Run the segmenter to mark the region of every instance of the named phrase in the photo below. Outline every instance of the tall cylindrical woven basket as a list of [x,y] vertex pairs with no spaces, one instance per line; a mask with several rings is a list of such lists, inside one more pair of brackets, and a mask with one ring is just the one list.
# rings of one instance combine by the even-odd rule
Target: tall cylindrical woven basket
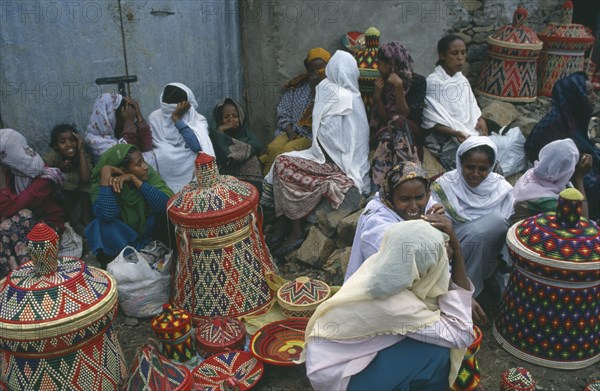
[[265,243],[258,211],[258,192],[255,187],[230,176],[220,175],[214,158],[201,152],[196,159],[196,181],[187,185],[168,201],[168,215],[176,228],[178,251],[174,289],[172,301],[174,306],[186,310],[195,317],[227,316],[234,317],[266,311],[272,303],[273,295],[266,282],[265,274],[275,270],[270,254]]
[[120,390],[127,375],[124,357],[112,326],[117,310],[117,292],[115,280],[104,271],[88,266],[80,259],[68,257],[58,258],[58,234],[42,222],[35,226],[28,236],[31,261],[24,263],[0,282],[0,343],[1,367],[0,380],[11,390]]
[[561,192],[556,211],[536,215],[513,225],[508,231],[507,241],[514,266],[493,329],[494,337],[509,353],[534,364],[561,369],[578,369],[587,367],[600,361],[600,323],[598,319],[600,312],[600,231],[595,223],[580,216],[583,197],[577,190],[569,189]]
[[524,25],[528,14],[526,9],[519,7],[514,13],[512,25],[503,26],[488,38],[488,54],[481,71],[476,89],[480,94],[504,101],[515,102],[534,102],[537,98],[537,59],[542,49],[543,45],[533,30]]

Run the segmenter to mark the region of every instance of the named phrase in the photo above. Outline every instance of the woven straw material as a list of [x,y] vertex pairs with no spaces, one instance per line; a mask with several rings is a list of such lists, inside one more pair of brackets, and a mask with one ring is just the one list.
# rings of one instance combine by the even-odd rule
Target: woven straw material
[[207,318],[209,319],[200,320],[196,326],[196,344],[198,351],[202,357],[206,358],[216,354],[231,350],[243,350],[246,339],[246,329],[243,323],[235,318],[219,317]]
[[475,339],[473,343],[469,346],[465,355],[454,384],[451,389],[454,391],[472,391],[476,390],[480,382],[480,371],[476,355],[479,351],[483,335],[481,330],[478,326],[474,326]]
[[207,391],[228,391],[230,390],[243,391],[250,389],[260,380],[264,372],[264,368],[261,362],[247,352],[239,351],[233,351],[212,356],[203,362],[193,370],[193,376],[195,385],[197,389]]
[[534,391],[536,383],[533,379],[530,372],[526,369],[521,367],[517,367],[515,368],[511,368],[503,372],[501,377],[500,386],[500,391]]
[[162,345],[164,354],[169,358],[181,362],[186,362],[195,357],[196,353],[195,345],[193,336],[192,321],[191,315],[186,311],[173,308],[170,304],[163,305],[163,312],[155,317],[151,322],[151,326]]
[[304,349],[305,331],[308,322],[308,318],[291,318],[267,324],[254,334],[250,342],[250,349],[253,355],[266,363],[279,366],[292,366],[296,365],[295,361],[299,359],[301,353]]
[[123,389],[125,391],[139,391],[143,390],[152,391],[191,391],[193,386],[193,379],[191,373],[185,366],[172,363],[167,358],[162,355],[151,345],[146,344],[139,348],[131,367],[130,376],[126,384]]
[[173,303],[176,307],[186,310],[197,319],[219,315],[233,317],[263,312],[272,306],[273,296],[265,281],[265,274],[274,271],[275,267],[264,240],[261,221],[258,214],[258,192],[254,187],[233,177],[219,175],[214,158],[200,152],[196,161],[196,177],[201,179],[196,183],[191,183],[170,199],[168,207],[169,216],[176,226],[178,252]]
[[329,298],[331,291],[330,287],[324,282],[306,277],[299,277],[280,287],[277,292],[277,299],[282,313],[288,318],[297,317],[304,317],[309,318],[320,304]]
[[584,391],[600,391],[600,380],[596,381],[595,381],[587,385]]

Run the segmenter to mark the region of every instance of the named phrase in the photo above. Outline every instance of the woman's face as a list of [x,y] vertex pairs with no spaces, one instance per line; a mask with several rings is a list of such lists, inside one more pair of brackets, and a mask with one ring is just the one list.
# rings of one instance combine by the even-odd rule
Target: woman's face
[[589,80],[586,80],[585,84],[586,88],[587,96],[590,102],[590,104],[592,107],[593,108],[596,102],[597,96],[594,90],[593,85]]
[[392,72],[392,64],[388,61],[382,59],[378,59],[378,69],[382,79],[387,80],[387,79]]
[[52,147],[65,159],[69,159],[75,157],[78,151],[78,147],[77,140],[74,135],[72,131],[65,131],[57,135],[55,143]]
[[423,180],[419,179],[412,179],[398,185],[393,191],[392,200],[395,211],[403,220],[415,220],[420,218],[425,212],[425,208],[429,199],[429,193]]
[[128,173],[132,174],[142,181],[146,181],[149,175],[149,171],[147,163],[145,162],[141,153],[139,152],[133,152],[131,156],[131,162],[128,166],[125,171]]
[[487,154],[483,152],[477,151],[469,154],[461,163],[462,175],[468,185],[474,188],[479,186],[487,177],[491,169],[492,164]]
[[227,125],[231,128],[238,128],[240,125],[239,115],[236,106],[232,104],[225,104],[222,109],[221,117],[221,121],[222,125]]
[[467,51],[465,43],[462,40],[458,39],[449,44],[448,48],[445,53],[439,53],[439,58],[442,62],[442,66],[451,77],[458,72],[460,72],[465,64]]

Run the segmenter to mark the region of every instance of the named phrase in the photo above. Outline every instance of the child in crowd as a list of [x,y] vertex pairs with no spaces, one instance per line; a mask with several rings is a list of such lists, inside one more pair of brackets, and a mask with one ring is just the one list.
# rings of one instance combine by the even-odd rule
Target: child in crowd
[[52,150],[43,157],[48,166],[59,168],[65,177],[64,188],[60,200],[67,214],[69,222],[78,233],[82,234],[85,226],[91,221],[89,191],[90,193],[90,174],[92,166],[90,154],[85,150],[83,140],[74,125],[66,124],[59,124],[52,129],[50,143]]

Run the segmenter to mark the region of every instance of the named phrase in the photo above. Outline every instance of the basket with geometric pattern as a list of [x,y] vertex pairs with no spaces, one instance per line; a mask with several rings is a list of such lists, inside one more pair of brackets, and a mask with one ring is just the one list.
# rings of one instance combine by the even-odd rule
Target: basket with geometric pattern
[[580,216],[583,197],[575,188],[561,191],[556,212],[543,213],[526,219],[513,225],[508,231],[507,242],[513,263],[513,267],[493,329],[494,337],[508,352],[524,360],[538,365],[562,369],[581,369],[600,361],[600,323],[598,319],[600,307],[600,230],[595,223]]
[[244,391],[250,389],[255,386],[262,376],[264,372],[263,364],[249,353],[241,351],[231,351],[209,357],[199,365],[192,372],[196,389],[206,391]]
[[277,292],[277,298],[282,314],[288,318],[301,317],[310,318],[318,306],[323,302],[328,299],[331,293],[331,288],[325,283],[321,281],[303,276],[297,278],[293,281],[291,281],[280,287]]
[[88,266],[78,258],[57,256],[59,239],[55,231],[41,222],[36,225],[28,235],[31,261],[24,263],[0,282],[0,380],[11,390],[67,389],[72,390],[120,390],[127,375],[124,357],[113,327],[113,321],[117,312],[117,292],[115,280],[104,271]]
[[502,391],[534,391],[535,389],[536,383],[533,379],[531,373],[526,369],[522,367],[517,367],[515,368],[511,368],[503,372],[501,378],[499,390]]
[[202,357],[207,358],[213,355],[227,351],[234,350],[243,350],[246,340],[246,328],[240,320],[233,318],[219,316],[197,321],[196,330],[196,343],[197,349]]
[[197,181],[187,185],[168,201],[168,212],[170,220],[175,224],[177,237],[178,255],[176,266],[173,305],[187,311],[196,318],[218,316],[236,317],[264,312],[271,307],[273,296],[265,280],[265,274],[274,271],[275,267],[264,240],[261,220],[257,211],[258,203],[258,192],[254,186],[230,176],[219,175],[214,157],[200,152],[195,160]]
[[196,357],[196,351],[193,330],[192,317],[187,311],[173,308],[170,304],[164,304],[162,313],[153,318],[151,322],[151,327],[162,345],[163,354],[170,359],[183,363],[190,361]]
[[454,391],[472,391],[476,389],[480,382],[480,372],[476,355],[479,351],[482,339],[482,331],[478,326],[474,326],[475,339],[472,344],[468,347],[454,384],[450,389]]

